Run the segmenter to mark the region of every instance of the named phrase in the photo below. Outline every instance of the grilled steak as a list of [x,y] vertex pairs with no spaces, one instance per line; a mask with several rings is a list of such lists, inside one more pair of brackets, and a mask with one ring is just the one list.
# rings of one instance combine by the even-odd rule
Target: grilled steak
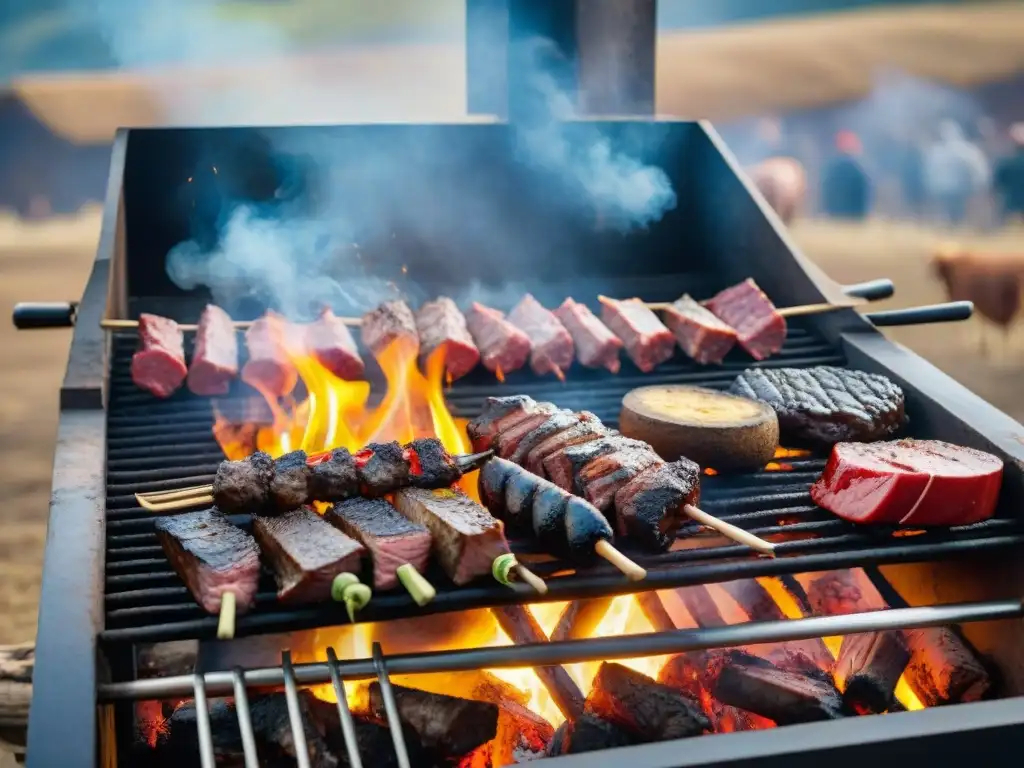
[[650,550],[666,550],[671,546],[684,522],[688,519],[682,509],[687,503],[695,506],[699,503],[700,487],[700,469],[695,463],[684,458],[670,463],[656,463],[634,477],[616,492],[614,502],[617,513],[617,527],[619,535],[630,537]]
[[416,355],[419,350],[419,338],[414,315],[406,303],[400,300],[392,300],[383,303],[363,316],[361,324],[361,337],[364,345],[378,358],[389,347],[397,341],[407,351],[402,354]]
[[130,368],[132,379],[137,386],[161,398],[168,398],[181,386],[187,374],[182,331],[175,321],[155,315],[142,313],[139,318],[138,325],[139,349],[133,355]]
[[312,470],[307,463],[307,454],[303,451],[299,450],[280,456],[274,463],[274,473],[269,486],[269,501],[280,513],[292,510],[306,503],[309,498],[309,480],[312,474]]
[[518,370],[527,362],[531,351],[531,340],[524,332],[508,321],[501,312],[478,303],[474,302],[465,315],[467,327],[480,353],[482,363],[488,370],[505,374]]
[[509,314],[508,321],[520,329],[529,337],[531,344],[531,369],[538,375],[553,373],[560,375],[572,365],[575,352],[572,337],[553,312],[542,306],[529,292],[520,301]]
[[776,411],[782,436],[789,441],[828,444],[847,441],[869,442],[892,435],[905,425],[904,395],[899,387],[884,376],[829,366],[820,366],[809,368],[749,369],[740,374],[730,387],[730,393],[764,402]]
[[430,532],[423,526],[410,521],[402,515],[386,500],[354,498],[332,506],[325,514],[325,519],[352,538],[358,541],[370,552],[373,563],[374,588],[383,590],[392,589],[398,584],[397,569],[408,562],[421,574],[427,566],[431,545]]
[[675,339],[671,332],[643,302],[636,298],[622,301],[604,299],[602,305],[602,320],[606,325],[623,343],[627,354],[641,371],[647,373],[671,358],[675,347]]
[[256,452],[242,460],[220,462],[213,484],[213,494],[215,505],[221,510],[228,513],[258,513],[266,511],[270,503],[269,488],[274,476],[274,462],[269,455],[263,452]]
[[349,451],[343,447],[330,452],[326,459],[313,464],[308,482],[309,496],[311,500],[336,502],[355,496],[359,491],[359,480],[355,462]]
[[666,309],[664,315],[664,322],[672,332],[683,351],[696,362],[703,364],[720,363],[737,342],[737,332],[710,311],[689,296],[684,294]]
[[237,335],[231,317],[221,308],[211,304],[206,306],[200,317],[195,339],[195,347],[191,365],[188,372],[187,383],[189,390],[195,394],[203,396],[223,395],[228,393],[231,383],[239,375]]
[[558,410],[553,404],[545,402],[537,402],[525,394],[505,397],[490,397],[486,399],[481,414],[467,425],[467,433],[476,452],[490,450],[494,441],[503,431],[512,427],[530,416],[552,413]]
[[159,540],[171,565],[190,591],[199,605],[210,614],[219,614],[222,595],[226,592],[235,593],[237,613],[245,612],[253,605],[259,576],[259,551],[253,537],[230,523],[222,513],[210,510],[159,518],[155,525]]
[[438,561],[455,584],[460,586],[479,576],[489,574],[495,558],[510,551],[501,524],[483,507],[457,491],[447,489],[433,490],[406,488],[395,493],[395,507],[409,520],[425,527],[430,531],[433,541],[433,550]]
[[[508,453],[507,458],[517,464],[524,464],[530,452],[542,442],[580,423],[581,416],[571,411],[561,410],[547,415],[546,419],[537,426],[524,435],[515,438],[515,448]],[[500,435],[498,441],[499,451],[503,456],[502,447],[511,447],[506,444],[506,436],[516,432],[519,428],[513,428]]]
[[456,380],[473,370],[480,360],[480,353],[469,331],[465,318],[452,299],[442,296],[435,300],[424,304],[416,314],[416,323],[421,345],[421,360],[426,361],[437,349],[444,348],[445,367],[451,379]]
[[941,441],[907,439],[873,444],[841,443],[835,446],[821,478],[811,488],[811,498],[819,505],[850,522],[933,526],[966,525],[990,518],[994,513],[1001,486],[1003,462],[994,455]]
[[646,444],[636,446],[620,447],[610,453],[597,457],[585,465],[579,472],[575,481],[583,490],[582,495],[603,513],[610,513],[613,509],[614,499],[617,491],[650,466],[661,463],[661,458]]
[[412,464],[409,481],[411,486],[425,488],[437,488],[449,486],[458,481],[462,473],[439,439],[435,438],[422,438],[412,441],[408,446],[407,453],[411,453],[410,460]]
[[735,286],[723,290],[704,304],[712,313],[735,330],[739,344],[756,360],[763,360],[780,351],[785,341],[787,330],[786,322],[769,299],[751,278]]
[[544,439],[531,448],[523,466],[535,474],[545,476],[544,462],[550,456],[567,447],[584,443],[609,435],[611,431],[600,422],[594,414],[583,411],[576,414],[579,420],[567,429],[559,431]]
[[575,481],[583,467],[596,458],[611,453],[621,447],[631,445],[642,449],[646,444],[616,435],[610,435],[562,449],[555,452],[544,460],[545,473],[550,480],[563,489],[581,495],[584,489]]
[[342,572],[358,572],[365,549],[356,541],[340,532],[309,507],[301,507],[278,517],[254,517],[254,535],[275,574],[279,589],[278,598],[281,602],[302,603],[322,602],[329,599],[334,578]]
[[622,341],[609,330],[587,306],[568,297],[554,312],[572,338],[576,351],[576,356],[582,366],[593,368],[605,368],[615,375],[620,369],[620,351],[623,346]]
[[385,443],[372,443],[354,455],[361,494],[366,496],[375,497],[386,495],[408,484],[410,475],[410,467],[402,446],[396,441]]
[[337,377],[346,380],[355,380],[364,376],[365,366],[358,352],[355,341],[347,325],[328,308],[324,308],[318,318],[307,326],[305,332],[305,342],[307,350],[314,355],[320,364]]
[[242,380],[258,391],[268,396],[275,398],[289,394],[294,388],[298,379],[297,373],[289,358],[285,345],[294,333],[283,318],[269,313],[253,323],[247,331],[245,337],[248,350],[248,359],[243,367],[241,375]]

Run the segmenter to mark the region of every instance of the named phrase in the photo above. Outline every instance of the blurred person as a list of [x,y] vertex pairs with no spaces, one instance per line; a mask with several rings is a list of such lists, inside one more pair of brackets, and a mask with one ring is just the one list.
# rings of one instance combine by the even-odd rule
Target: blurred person
[[926,148],[924,160],[925,182],[928,197],[938,207],[940,216],[946,224],[957,226],[963,224],[967,216],[969,203],[975,195],[987,189],[991,175],[991,168],[982,150],[965,136],[961,127],[949,119],[939,124],[939,139]]
[[851,131],[840,131],[835,138],[835,147],[837,154],[825,165],[822,175],[822,206],[826,215],[835,218],[853,220],[864,220],[870,211],[872,191],[870,178],[863,165],[861,158],[863,151],[859,137]]
[[993,192],[997,199],[999,222],[1003,224],[1010,220],[1024,218],[1024,123],[1017,123],[1010,127],[1009,136],[1014,146],[1013,153],[997,163],[993,178]]
[[801,163],[793,157],[771,157],[750,169],[750,176],[757,188],[784,224],[789,225],[803,206],[807,185],[806,173]]

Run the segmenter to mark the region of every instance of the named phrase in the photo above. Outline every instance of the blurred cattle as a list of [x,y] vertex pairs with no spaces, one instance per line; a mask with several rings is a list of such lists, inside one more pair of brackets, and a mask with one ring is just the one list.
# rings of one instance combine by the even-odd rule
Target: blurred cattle
[[790,157],[771,157],[751,168],[749,174],[756,187],[784,224],[789,225],[802,207],[805,199],[807,186],[806,173],[800,162]]

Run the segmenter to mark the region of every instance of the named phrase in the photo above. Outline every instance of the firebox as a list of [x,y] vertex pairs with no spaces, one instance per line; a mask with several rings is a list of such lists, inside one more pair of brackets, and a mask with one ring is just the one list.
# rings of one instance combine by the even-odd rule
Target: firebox
[[[302,368],[295,403],[285,404],[236,382],[225,396],[156,398],[136,387],[130,368],[139,333],[128,326],[146,312],[188,324],[214,299],[238,321],[254,320],[269,310],[300,316],[326,297],[338,316],[358,316],[382,295],[470,297],[506,311],[527,291],[548,307],[570,296],[596,308],[599,295],[668,302],[685,293],[702,298],[751,277],[780,308],[886,298],[894,288],[885,279],[857,286],[838,286],[800,254],[709,124],[645,119],[536,121],[521,93],[507,103],[511,123],[122,130],[116,137],[98,257],[80,302],[16,307],[19,327],[75,326],[61,408],[38,635],[28,751],[29,765],[431,765],[496,766],[535,760],[566,766],[816,765],[823,760],[892,762],[918,756],[1008,764],[1024,739],[1024,657],[1020,654],[1023,427],[878,331],[883,326],[963,320],[972,310],[966,303],[864,313],[853,307],[791,319],[782,351],[758,364],[736,351],[718,365],[700,366],[678,354],[649,374],[625,360],[618,374],[571,366],[560,380],[521,369],[498,377],[481,367],[456,381],[391,365],[362,348],[368,383],[328,382],[319,369]],[[292,607],[277,601],[270,574],[263,573],[251,611],[237,617],[233,640],[217,640],[218,620],[195,604],[160,545],[153,515],[135,495],[209,484],[221,460],[260,449],[283,454],[294,427],[311,450],[343,445],[307,428],[316,418],[374,426],[375,439],[438,436],[454,454],[466,447],[465,425],[492,396],[520,394],[592,415],[615,428],[625,393],[648,383],[685,383],[723,390],[746,368],[830,365],[886,375],[903,389],[912,437],[939,439],[989,452],[1006,462],[997,515],[982,523],[939,530],[854,526],[813,505],[807,489],[825,466],[825,454],[783,445],[763,471],[738,475],[704,469],[701,508],[774,544],[776,558],[763,558],[704,529],[688,528],[669,551],[654,555],[619,544],[647,573],[633,582],[606,564],[583,568],[540,550],[533,538],[510,535],[511,550],[548,584],[544,594],[483,579],[459,587],[429,570],[437,595],[423,607],[400,591],[380,591],[351,619],[337,602]],[[594,190],[578,166],[595,158],[628,158],[629,169],[658,169],[671,193],[654,216]],[[594,66],[601,61],[584,42],[594,18],[552,14],[532,26]],[[263,225],[219,270],[192,256],[226,257],[225,235],[240,208]],[[488,19],[504,7],[504,34],[515,48],[527,2],[470,4]],[[381,412],[415,391],[431,415],[424,423]],[[622,3],[640,15],[630,34],[653,33],[653,3]],[[613,91],[636,106],[650,93],[639,75]],[[336,216],[351,224],[340,240],[306,225]],[[502,76],[513,93],[522,70],[510,65]],[[230,522],[249,531],[250,515],[235,515]],[[581,63],[577,86],[594,77]],[[288,280],[315,281],[285,291]]]

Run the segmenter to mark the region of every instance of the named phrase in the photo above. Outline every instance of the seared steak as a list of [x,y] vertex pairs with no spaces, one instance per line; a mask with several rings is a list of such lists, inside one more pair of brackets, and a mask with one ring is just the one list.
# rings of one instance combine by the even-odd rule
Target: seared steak
[[437,350],[443,348],[446,370],[452,380],[459,379],[474,369],[480,360],[480,353],[469,331],[465,318],[452,299],[442,296],[433,301],[425,303],[416,314],[416,323],[421,345],[421,359],[423,363]]
[[330,308],[324,308],[318,318],[306,327],[305,345],[308,350],[322,366],[339,378],[346,380],[360,379],[364,374],[365,366],[358,352],[355,341],[346,323],[332,312]]
[[419,338],[414,315],[406,303],[400,300],[393,300],[384,302],[363,316],[361,324],[361,337],[364,345],[378,358],[389,347],[397,342],[406,350],[403,354],[417,354],[419,350]]

